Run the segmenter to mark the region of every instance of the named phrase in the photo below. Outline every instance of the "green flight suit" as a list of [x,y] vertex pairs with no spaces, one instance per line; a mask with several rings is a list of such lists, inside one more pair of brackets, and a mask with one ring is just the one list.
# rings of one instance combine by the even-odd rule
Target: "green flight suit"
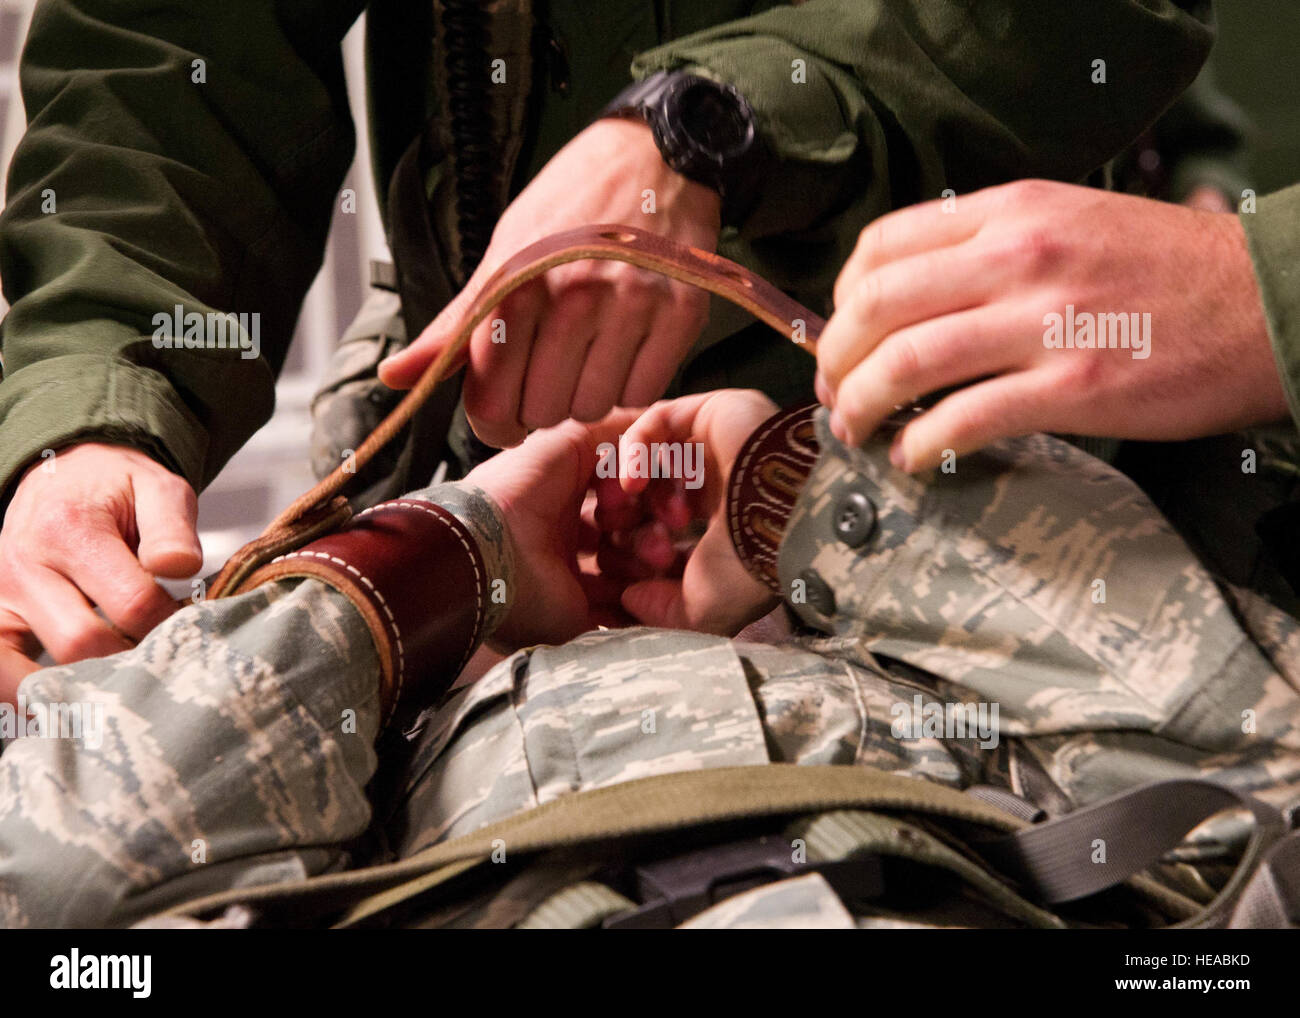
[[[45,450],[86,438],[122,442],[144,449],[201,489],[272,412],[274,386],[304,293],[319,267],[335,197],[353,153],[354,132],[346,100],[339,43],[364,3],[254,0],[239,4],[43,0],[36,9],[20,72],[30,126],[13,159],[0,231],[0,274],[11,309],[0,330],[0,491]],[[753,212],[724,235],[721,249],[824,310],[833,278],[863,225],[894,206],[1025,176],[1079,180],[1121,150],[1193,80],[1212,38],[1199,0],[1102,0],[1063,7],[1027,0],[990,5],[953,0],[814,0],[795,6],[737,0],[630,0],[582,5],[554,0],[544,26],[565,56],[564,91],[539,83],[500,178],[513,191],[635,75],[681,66],[733,82],[755,107],[762,136],[778,161]],[[380,0],[370,5],[371,128],[381,192],[414,136],[437,110],[436,70],[421,77],[410,70],[429,55],[428,11]],[[157,348],[155,315],[192,311],[260,314],[260,351]],[[451,248],[444,198],[430,210],[445,249]],[[507,75],[506,88],[532,88],[547,75],[539,73]],[[492,40],[514,59],[530,52],[515,36]],[[453,292],[454,265],[432,265],[447,295]],[[1105,61],[1106,83],[1094,82],[1096,60]]]

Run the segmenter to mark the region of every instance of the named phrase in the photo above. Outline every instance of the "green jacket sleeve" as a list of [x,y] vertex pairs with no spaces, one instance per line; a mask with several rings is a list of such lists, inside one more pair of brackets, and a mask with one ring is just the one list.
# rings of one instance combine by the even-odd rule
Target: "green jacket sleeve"
[[1079,180],[1119,152],[1156,118],[1193,79],[1211,49],[1212,33],[1194,0],[1095,0],[1067,5],[1018,0],[993,5],[960,0],[813,0],[796,6],[781,6],[670,42],[635,59],[632,72],[639,77],[660,69],[682,68],[713,76],[736,86],[755,108],[761,133],[781,163],[766,183],[763,198],[740,229],[754,237],[807,230],[839,215],[841,244],[851,243],[862,224],[892,208],[939,196],[946,187],[960,193],[1023,176]]
[[[321,262],[334,197],[353,155],[354,137],[342,69],[341,40],[363,3],[245,0],[236,6],[204,0],[162,4],[139,0],[42,0],[36,10],[19,69],[29,126],[11,164],[6,208],[0,220],[0,274],[11,309],[0,330],[4,376],[0,386],[0,490],[7,494],[21,469],[47,449],[87,436],[143,447],[200,488],[271,414],[275,375],[283,363],[301,301]],[[158,314],[173,316],[178,304],[183,313],[257,315],[258,357],[246,349],[167,349],[154,344]]]
[[1245,234],[1262,300],[1274,354],[1292,418],[1300,428],[1300,183],[1253,201],[1244,201],[1239,215]]

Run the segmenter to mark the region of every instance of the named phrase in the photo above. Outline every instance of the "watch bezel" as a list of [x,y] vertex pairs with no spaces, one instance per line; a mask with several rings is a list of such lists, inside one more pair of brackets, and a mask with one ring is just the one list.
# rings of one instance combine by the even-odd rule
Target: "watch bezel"
[[[753,149],[756,141],[756,132],[753,111],[741,93],[731,85],[698,75],[684,74],[673,78],[666,83],[655,104],[659,115],[651,119],[651,126],[663,130],[673,150],[686,149],[684,154],[704,162],[719,171],[730,162],[741,159]],[[728,148],[719,148],[715,138],[700,139],[688,128],[693,119],[682,115],[691,93],[696,91],[709,92],[713,97],[724,96],[734,110],[733,120],[741,129],[741,137]],[[688,157],[682,161],[689,166],[691,161]]]

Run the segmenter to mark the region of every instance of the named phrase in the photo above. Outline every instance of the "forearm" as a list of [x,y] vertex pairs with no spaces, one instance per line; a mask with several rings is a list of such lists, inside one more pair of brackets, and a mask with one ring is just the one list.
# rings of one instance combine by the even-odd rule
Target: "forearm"
[[83,715],[83,739],[24,736],[10,743],[0,758],[0,907],[5,925],[98,926],[129,924],[178,901],[236,884],[320,872],[341,860],[341,843],[362,833],[371,816],[364,790],[376,766],[373,742],[379,726],[378,663],[364,623],[345,598],[314,580],[267,585],[237,598],[206,602],[177,613],[128,653],[34,673],[20,688],[20,706],[75,704]]
[[[374,739],[394,705],[385,702],[383,649],[361,605],[319,579],[288,575],[234,597],[203,602],[175,614],[128,653],[35,673],[20,686],[21,706],[74,704],[84,723],[81,739],[22,737],[11,742],[0,759],[0,919],[7,925],[97,926],[130,924],[179,902],[231,886],[307,876],[347,862],[342,846],[365,831],[371,814],[364,790],[375,771]],[[397,501],[441,511],[439,528],[427,543],[400,549],[400,567],[380,592],[393,604],[406,595],[429,607],[440,640],[407,631],[405,701],[413,708],[436,696],[468,655],[497,625],[509,604],[493,600],[491,579],[510,589],[512,558],[496,508],[480,491],[462,485],[439,485]],[[446,584],[471,545],[482,572],[482,595]],[[448,658],[417,657],[419,647],[441,647]],[[322,545],[315,541],[301,551],[315,554]]]

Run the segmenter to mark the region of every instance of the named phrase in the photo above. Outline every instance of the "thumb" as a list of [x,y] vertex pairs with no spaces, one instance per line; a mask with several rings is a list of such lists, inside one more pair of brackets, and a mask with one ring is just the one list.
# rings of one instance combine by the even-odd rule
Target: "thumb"
[[659,628],[680,629],[690,628],[688,624],[681,581],[673,579],[651,579],[630,584],[624,591],[621,600],[624,609],[642,624]]
[[139,539],[137,555],[142,567],[153,575],[174,578],[185,578],[199,571],[203,564],[203,555],[196,528],[197,505],[194,493],[187,483],[171,474],[133,475],[136,523]]
[[442,352],[455,335],[480,288],[477,273],[461,291],[435,318],[407,348],[383,360],[378,366],[378,375],[382,383],[394,389],[407,389],[414,386],[426,369]]

